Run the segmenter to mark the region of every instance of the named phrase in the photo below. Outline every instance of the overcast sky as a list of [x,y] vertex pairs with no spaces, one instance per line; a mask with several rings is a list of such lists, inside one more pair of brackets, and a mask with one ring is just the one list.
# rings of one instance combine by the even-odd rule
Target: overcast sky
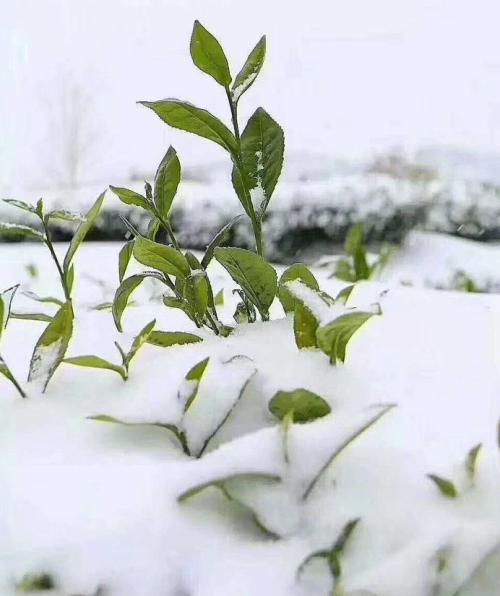
[[242,118],[262,104],[284,127],[288,149],[359,157],[384,146],[437,143],[483,151],[500,152],[500,3],[496,0],[306,0],[127,0],[0,0],[0,186],[16,187],[22,182],[31,184],[43,179],[42,157],[52,156],[52,142],[47,136],[47,102],[61,83],[64,73],[72,73],[93,96],[92,109],[97,139],[84,177],[109,182],[126,176],[132,169],[153,170],[169,144],[175,145],[184,164],[224,159],[223,151],[203,140],[169,129],[149,111],[134,102],[175,96],[207,108],[227,120],[226,98],[215,82],[191,65],[189,41],[193,20],[197,18],[222,42],[234,74],[238,71],[250,49],[265,32],[268,36],[268,57],[260,79],[242,101]]

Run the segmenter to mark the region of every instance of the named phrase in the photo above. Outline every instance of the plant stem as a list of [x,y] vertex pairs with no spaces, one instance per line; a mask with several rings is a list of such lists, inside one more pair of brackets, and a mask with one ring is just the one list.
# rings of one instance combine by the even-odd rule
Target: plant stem
[[173,245],[176,250],[180,251],[180,247],[178,243],[170,223],[169,221],[165,219],[155,210],[155,215],[160,223],[166,231]]
[[69,289],[67,283],[66,277],[58,259],[53,246],[52,242],[50,238],[50,233],[47,226],[45,221],[42,218],[42,222],[45,234],[45,243],[50,252],[53,259],[58,270],[65,297],[68,302],[71,299]]
[[3,373],[6,378],[11,381],[11,382],[15,387],[23,399],[28,397],[12,373],[10,369],[3,358],[0,355],[0,364],[2,364],[4,368]]
[[233,100],[229,88],[226,88],[226,93],[230,108],[233,127],[237,145],[237,158],[235,161],[235,165],[240,172],[242,182],[247,202],[247,213],[251,221],[255,239],[256,247],[256,251],[260,256],[264,257],[264,251],[262,235],[262,227],[261,222],[257,216],[256,216],[253,204],[251,200],[250,190],[246,184],[246,178],[243,165],[241,143],[241,139],[238,122],[237,109],[237,104]]

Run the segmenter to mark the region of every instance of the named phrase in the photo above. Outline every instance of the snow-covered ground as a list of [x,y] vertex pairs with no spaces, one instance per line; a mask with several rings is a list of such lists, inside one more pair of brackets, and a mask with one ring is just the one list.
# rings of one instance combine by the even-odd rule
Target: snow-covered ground
[[[332,367],[323,352],[296,350],[291,318],[284,318],[279,302],[273,306],[273,321],[241,326],[226,340],[204,333],[202,343],[164,349],[145,344],[132,364],[127,383],[114,373],[61,365],[46,394],[22,400],[6,381],[0,380],[0,593],[15,594],[15,586],[26,573],[51,573],[60,595],[93,594],[101,585],[109,596],[321,596],[332,593],[332,579],[324,560],[315,560],[297,577],[298,568],[309,554],[332,546],[348,522],[360,518],[340,557],[342,571],[335,596],[497,596],[500,583],[500,463],[496,432],[500,411],[500,297],[436,291],[422,287],[429,281],[440,283],[456,266],[472,274],[494,275],[499,250],[434,235],[413,234],[380,281],[359,284],[348,305],[381,304],[382,316],[373,317],[352,339],[345,365]],[[84,244],[76,259],[76,325],[68,355],[94,354],[115,360],[115,339],[124,345],[148,322],[156,318],[156,329],[193,331],[187,318],[152,298],[158,288],[144,286],[133,297],[136,303],[123,315],[124,334],[117,333],[110,312],[88,309],[111,298],[118,283],[117,262],[119,244]],[[210,361],[185,427],[192,446],[198,445],[247,381],[243,396],[201,459],[187,458],[167,430],[148,426],[123,426],[88,420],[89,416],[106,414],[128,422],[178,423],[182,414],[178,394],[188,369],[209,355]],[[58,292],[57,276],[42,246],[4,245],[0,247],[0,278],[4,289],[17,282],[43,296]],[[319,421],[290,427],[286,439],[267,406],[277,390],[312,390],[328,402],[333,412]],[[30,354],[45,324],[12,319],[2,339],[2,355],[20,379],[26,378]],[[305,493],[321,467],[342,443],[388,405],[396,405],[338,456],[305,499]],[[212,487],[180,503],[177,498],[196,486],[240,474],[259,474],[267,477],[233,478],[224,485],[245,507],[228,501],[220,490]],[[224,318],[230,323],[235,304],[231,281],[216,263],[211,272],[216,290],[225,288]],[[427,474],[451,480],[459,493],[456,498],[444,497]],[[343,284],[328,278],[327,269],[316,270],[322,289],[335,294]],[[51,309],[17,294],[13,311]],[[473,480],[464,465],[469,450],[482,443]],[[267,536],[253,524],[249,507],[269,532]],[[40,278],[32,279],[26,266],[35,265]],[[404,287],[400,281],[412,281],[415,287]]]

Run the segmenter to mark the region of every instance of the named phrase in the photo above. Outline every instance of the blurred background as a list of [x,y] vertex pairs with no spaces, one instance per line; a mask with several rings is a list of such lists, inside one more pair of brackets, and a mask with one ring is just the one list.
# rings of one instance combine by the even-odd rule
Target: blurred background
[[[260,37],[267,33],[268,48],[265,66],[256,84],[239,105],[243,122],[260,104],[282,125],[286,136],[285,169],[266,222],[270,257],[283,261],[338,251],[352,222],[364,220],[369,243],[400,242],[408,230],[415,227],[486,241],[500,241],[500,44],[498,33],[500,7],[496,0],[310,0],[306,3],[273,0],[0,0],[0,197],[34,201],[41,197],[70,208],[85,208],[108,183],[141,191],[145,180],[150,180],[170,143],[178,150],[184,178],[174,213],[175,225],[185,246],[202,249],[215,230],[239,210],[229,179],[230,164],[223,150],[205,140],[169,128],[136,101],[175,97],[186,99],[228,121],[226,98],[221,89],[190,62],[189,43],[193,21],[198,18],[222,43],[234,74]],[[110,195],[97,238],[124,238],[116,213],[124,208]],[[244,225],[236,233],[235,242],[243,246],[251,240]],[[23,215],[5,206],[10,220]]]

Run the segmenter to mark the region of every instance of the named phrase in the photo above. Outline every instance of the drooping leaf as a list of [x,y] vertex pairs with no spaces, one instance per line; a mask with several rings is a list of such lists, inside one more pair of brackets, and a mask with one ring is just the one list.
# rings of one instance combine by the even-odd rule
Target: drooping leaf
[[144,327],[134,339],[130,348],[129,352],[126,354],[124,364],[128,368],[132,360],[143,345],[148,342],[148,339],[156,324],[156,320],[153,320]]
[[266,51],[266,36],[263,36],[254,48],[248,57],[244,65],[234,80],[232,87],[231,94],[233,102],[237,103],[242,95],[251,87],[258,75],[264,62]]
[[265,212],[276,186],[282,169],[285,144],[283,130],[263,108],[258,108],[249,120],[241,136],[241,146],[243,167],[247,178],[250,184],[250,194],[253,206],[260,216]]
[[194,64],[203,72],[209,75],[222,86],[226,88],[230,85],[232,80],[227,59],[221,46],[216,38],[196,20],[194,24],[191,40],[190,47],[191,56]]
[[38,340],[31,359],[28,380],[29,383],[38,385],[43,393],[54,373],[64,358],[67,349],[72,335],[74,314],[71,302],[68,301],[61,307],[52,319]]
[[78,248],[95,222],[100,212],[106,194],[105,190],[98,198],[94,204],[86,214],[85,219],[78,227],[71,241],[67,252],[64,259],[63,269],[67,275],[72,261]]
[[50,296],[44,297],[40,296],[35,293],[31,291],[25,291],[21,293],[27,297],[37,302],[42,303],[53,304],[59,306],[59,307],[63,305],[63,301],[57,298]]
[[131,190],[124,188],[119,187],[115,187],[110,185],[110,189],[124,204],[138,206],[149,212],[151,209],[150,205],[147,199],[141,194]]
[[81,222],[85,221],[85,216],[81,213],[64,210],[55,210],[48,212],[45,216],[45,221],[50,221],[51,219],[55,219],[70,222]]
[[296,263],[287,268],[280,278],[278,296],[285,312],[285,313],[294,312],[296,303],[296,300],[287,287],[286,283],[297,279],[301,280],[303,284],[315,290],[319,290],[319,285],[316,279],[310,270],[303,263]]
[[12,224],[8,223],[0,222],[0,235],[11,236],[15,236],[27,238],[44,242],[45,238],[44,234],[35,229],[25,225],[19,224]]
[[189,451],[185,439],[184,435],[175,424],[168,424],[160,422],[127,422],[108,415],[97,415],[86,418],[89,420],[108,423],[118,424],[118,425],[134,427],[143,426],[150,427],[156,427],[167,430],[174,435],[181,445],[185,453],[189,455]]
[[273,267],[257,254],[247,250],[236,248],[223,248],[217,247],[214,253],[217,260],[228,272],[232,278],[242,289],[249,300],[254,304],[261,314],[263,318],[267,318],[269,309],[276,295],[277,289],[277,274]]
[[18,284],[0,293],[0,338],[3,332],[6,327],[8,322],[11,315],[11,307],[13,299],[20,285]]
[[190,271],[189,263],[183,254],[172,247],[160,244],[147,239],[141,236],[137,236],[133,249],[133,254],[136,260],[147,267],[151,267],[165,274],[174,276],[183,279],[189,275]]
[[149,344],[160,347],[170,347],[176,345],[182,345],[196,343],[203,341],[202,338],[194,334],[183,332],[152,331],[147,340]]
[[11,319],[25,320],[29,320],[43,322],[51,322],[53,317],[48,315],[44,313],[17,312],[11,311]]
[[121,332],[123,331],[121,321],[123,313],[127,306],[130,297],[132,293],[142,282],[149,275],[145,274],[137,274],[125,279],[120,285],[116,291],[113,303],[112,313],[116,327]]
[[153,102],[144,101],[139,103],[152,110],[166,123],[172,127],[189,132],[210,140],[218,144],[223,147],[232,154],[236,154],[238,150],[236,140],[234,136],[228,128],[217,118],[207,111],[199,108],[189,103],[174,99],[166,99]]
[[24,211],[28,212],[32,214],[37,214],[36,209],[34,206],[23,201],[16,200],[10,199],[4,199],[3,201],[6,203],[18,208]]
[[306,500],[312,492],[323,475],[337,458],[360,436],[374,425],[391,410],[395,407],[392,403],[389,405],[378,407],[378,412],[369,418],[363,425],[348,436],[330,455],[309,483],[305,491],[302,496],[302,500]]
[[330,362],[334,364],[345,361],[347,345],[355,333],[370,319],[376,314],[368,312],[353,312],[341,316],[325,326],[319,327],[316,334],[318,346],[324,353],[330,357]]
[[177,499],[179,503],[181,503],[197,495],[208,488],[215,487],[223,483],[238,479],[244,479],[259,482],[257,481],[281,482],[281,478],[278,476],[273,474],[254,472],[250,472],[246,473],[242,473],[219,477],[213,479],[194,486],[181,494]]
[[426,475],[437,487],[441,493],[443,495],[449,498],[455,498],[458,496],[458,492],[453,482],[447,479],[431,474]]
[[480,443],[471,448],[468,453],[466,461],[466,469],[467,475],[470,481],[474,481],[476,470],[477,459],[482,448],[482,444]]
[[93,355],[85,355],[81,356],[67,358],[62,361],[65,363],[83,367],[102,369],[113,371],[119,374],[123,380],[127,379],[126,370],[121,366],[112,363],[100,357]]
[[214,250],[218,247],[227,242],[230,238],[231,231],[234,226],[243,216],[242,214],[235,217],[222,228],[216,235],[210,243],[207,248],[204,256],[201,263],[202,267],[206,269],[211,261],[214,255]]
[[22,398],[26,398],[26,394],[22,388],[19,384],[9,368],[6,363],[0,354],[0,374],[10,381],[18,391]]
[[135,240],[131,240],[126,243],[122,248],[119,254],[119,262],[118,267],[119,271],[119,279],[120,283],[122,283],[129,263],[133,253],[134,241]]
[[327,415],[332,411],[328,403],[318,395],[305,389],[297,389],[292,391],[278,391],[269,402],[269,411],[280,420],[283,420],[289,412],[293,412],[293,421],[296,423],[303,423],[310,422]]
[[168,219],[170,213],[173,200],[176,194],[181,177],[181,166],[176,151],[171,145],[159,166],[155,176],[154,191],[154,202],[159,213],[163,218]]

